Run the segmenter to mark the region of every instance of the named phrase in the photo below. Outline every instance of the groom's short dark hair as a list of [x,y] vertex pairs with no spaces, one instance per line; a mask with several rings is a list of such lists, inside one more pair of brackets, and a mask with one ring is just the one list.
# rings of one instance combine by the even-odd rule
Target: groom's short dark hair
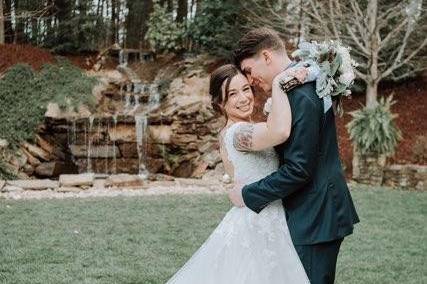
[[281,50],[285,50],[285,44],[276,31],[268,28],[257,28],[251,30],[242,37],[239,41],[237,47],[233,52],[233,60],[236,66],[240,67],[240,63],[244,60],[253,56],[263,49]]

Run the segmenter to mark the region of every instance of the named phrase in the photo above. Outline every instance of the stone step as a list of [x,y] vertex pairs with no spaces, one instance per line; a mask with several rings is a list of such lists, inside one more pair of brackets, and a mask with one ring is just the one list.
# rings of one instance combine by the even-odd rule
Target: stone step
[[121,174],[117,174],[119,175],[111,175],[105,182],[105,187],[142,187],[146,186],[146,181],[137,175]]
[[48,179],[42,179],[40,180],[19,180],[7,181],[7,185],[18,187],[23,189],[36,190],[40,190],[53,189],[58,187],[60,182]]
[[85,174],[77,174],[61,175],[59,178],[59,183],[61,187],[65,187],[86,186],[91,186],[94,184],[95,176],[93,173],[89,173]]

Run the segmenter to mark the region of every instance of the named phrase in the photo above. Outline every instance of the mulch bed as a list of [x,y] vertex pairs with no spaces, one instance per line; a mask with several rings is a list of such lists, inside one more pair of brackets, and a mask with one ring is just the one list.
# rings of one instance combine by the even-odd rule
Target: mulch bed
[[10,67],[16,64],[21,63],[25,63],[31,65],[34,69],[39,70],[44,64],[49,63],[53,63],[56,61],[54,56],[50,52],[46,50],[29,45],[2,44],[0,47],[0,73],[2,73]]
[[[388,96],[392,94],[396,102],[392,107],[392,112],[399,115],[396,119],[396,124],[401,131],[403,137],[398,146],[395,155],[391,158],[391,162],[402,164],[427,164],[426,160],[417,160],[413,153],[413,146],[418,136],[427,135],[427,121],[426,117],[427,111],[427,77],[423,76],[400,84],[385,84],[379,87],[379,96]],[[347,173],[351,173],[352,147],[347,130],[345,126],[351,119],[349,112],[360,108],[365,102],[365,98],[364,94],[357,94],[352,96],[352,99],[344,99],[344,106],[345,113],[343,117],[336,119],[339,139],[340,154],[343,162],[346,168]]]
[[[43,65],[49,63],[56,63],[56,55],[53,54],[48,50],[30,45],[0,44],[0,74],[7,70],[10,67],[14,65],[19,63],[23,63],[31,65],[35,70],[40,70]],[[96,54],[92,53],[87,54],[79,55],[64,55],[59,57],[64,57],[70,61],[74,65],[82,69],[90,70],[93,64]]]

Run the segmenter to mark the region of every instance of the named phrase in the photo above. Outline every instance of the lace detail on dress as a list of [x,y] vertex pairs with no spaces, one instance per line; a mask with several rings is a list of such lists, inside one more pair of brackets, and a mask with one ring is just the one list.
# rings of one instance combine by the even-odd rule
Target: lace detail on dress
[[[168,283],[191,284],[208,283],[217,284],[227,283],[240,284],[280,284],[284,283],[301,284],[309,283],[308,279],[292,243],[286,222],[285,214],[281,200],[277,200],[266,207],[258,214],[245,207],[241,208],[233,207],[225,216],[221,222],[207,240],[191,258]],[[229,160],[234,166],[234,179],[246,184],[259,180],[277,170],[279,163],[274,149],[256,152],[238,152],[233,145],[233,136],[241,123],[236,123],[225,131],[224,142]]]
[[277,170],[279,163],[277,155],[273,148],[262,151],[250,152],[237,151],[233,145],[233,139],[234,135],[245,122],[236,122],[226,130],[224,137],[224,142],[228,155],[229,160],[234,166],[234,180],[245,184],[249,184],[261,179]]

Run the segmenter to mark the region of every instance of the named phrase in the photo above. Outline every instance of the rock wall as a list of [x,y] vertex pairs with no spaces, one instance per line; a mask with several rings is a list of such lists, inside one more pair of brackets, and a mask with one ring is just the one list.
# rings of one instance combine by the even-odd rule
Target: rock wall
[[[212,110],[208,93],[208,76],[205,66],[212,61],[196,58],[178,62],[159,71],[154,82],[143,82],[129,75],[130,71],[122,70],[97,72],[92,75],[100,77],[100,84],[93,90],[98,102],[97,112],[92,114],[84,109],[77,113],[63,113],[54,105],[50,105],[46,114],[46,121],[39,133],[40,137],[52,144],[56,151],[63,154],[63,161],[75,166],[72,171],[78,173],[91,172],[108,174],[123,173],[137,174],[142,163],[152,173],[163,173],[180,177],[200,177],[209,169],[213,169],[220,161],[217,134],[225,122],[223,118],[217,116]],[[143,131],[143,141],[139,141],[137,119],[142,115],[146,116],[148,126]],[[157,92],[159,104],[155,109],[150,109],[153,93]],[[48,172],[36,176],[47,177],[53,176]],[[136,87],[140,89],[135,94]],[[62,172],[56,172],[54,177]]]

